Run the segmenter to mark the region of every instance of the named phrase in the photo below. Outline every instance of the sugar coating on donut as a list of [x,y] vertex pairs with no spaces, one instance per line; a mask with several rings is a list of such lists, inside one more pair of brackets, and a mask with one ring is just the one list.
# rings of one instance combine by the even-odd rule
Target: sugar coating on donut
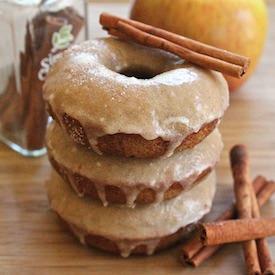
[[[191,65],[173,55],[160,50],[152,49],[112,38],[104,38],[85,42],[66,51],[53,67],[46,81],[44,88],[44,98],[49,104],[61,122],[64,112],[79,121],[83,127],[88,138],[90,144],[98,153],[97,141],[98,137],[120,133],[141,135],[145,140],[152,140],[160,137],[164,140],[169,141],[169,147],[165,155],[170,156],[173,152],[189,134],[199,131],[202,126],[214,120],[222,117],[229,102],[227,85],[222,74]],[[128,69],[152,72],[152,77],[148,79],[139,79],[134,76],[130,77],[119,73]]]

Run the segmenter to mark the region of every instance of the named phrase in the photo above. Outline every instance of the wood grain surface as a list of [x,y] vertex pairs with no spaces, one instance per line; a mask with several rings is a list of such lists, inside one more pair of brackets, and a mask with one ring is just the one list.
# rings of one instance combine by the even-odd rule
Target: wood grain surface
[[[89,249],[80,245],[74,238],[61,227],[53,213],[49,209],[44,186],[45,182],[49,177],[51,170],[46,157],[35,159],[26,159],[13,152],[3,145],[0,146],[0,274],[10,275],[55,274],[61,275],[96,274],[151,274],[211,274],[236,275],[245,273],[241,247],[237,244],[226,246],[198,269],[185,268],[178,262],[178,246],[151,257],[132,257],[128,259],[124,259],[93,249]],[[248,145],[251,157],[253,176],[261,173],[272,179],[275,179],[275,39],[275,7],[270,7],[270,31],[264,55],[255,75],[239,92],[232,95],[231,100],[231,106],[225,117],[221,127],[225,145],[221,160],[217,168],[218,176],[218,189],[213,210],[211,214],[212,217],[221,212],[232,199],[232,181],[229,168],[228,153],[231,146],[237,143],[244,143]],[[127,5],[104,5],[104,9],[124,16],[127,12]],[[262,215],[267,216],[275,215],[275,197],[263,208]],[[92,21],[96,21],[99,12],[103,10],[98,3],[96,7],[92,5]],[[275,239],[270,237],[269,242],[275,261]],[[92,37],[100,35],[100,29],[90,29]]]

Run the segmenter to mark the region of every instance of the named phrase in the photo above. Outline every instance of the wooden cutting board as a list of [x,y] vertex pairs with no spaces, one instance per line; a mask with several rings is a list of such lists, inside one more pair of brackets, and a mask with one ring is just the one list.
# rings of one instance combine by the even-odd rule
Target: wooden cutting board
[[[240,245],[228,245],[198,269],[184,268],[178,261],[179,246],[170,249],[151,257],[132,257],[124,259],[92,249],[84,248],[68,233],[61,227],[53,213],[49,209],[44,186],[45,181],[49,178],[51,169],[46,157],[35,159],[28,159],[21,157],[4,146],[0,144],[0,274],[11,275],[18,274],[40,274],[76,275],[81,274],[121,274],[125,275],[146,274],[211,274],[236,275],[245,273]],[[232,182],[229,168],[228,153],[231,146],[237,143],[244,143],[249,146],[252,160],[252,175],[262,173],[268,177],[275,179],[275,7],[270,7],[270,32],[264,55],[255,75],[238,93],[232,95],[231,106],[224,119],[221,128],[225,144],[225,148],[220,162],[217,168],[218,178],[218,189],[212,215],[214,216],[221,212],[232,199]],[[124,4],[103,4],[93,4],[91,8],[91,16],[90,20],[95,27],[99,13],[103,10],[113,12],[117,14],[126,15],[128,7]],[[275,197],[263,208],[262,215],[275,215]],[[275,238],[270,238],[269,243],[275,261]],[[101,32],[99,26],[90,30],[92,36],[99,36]]]

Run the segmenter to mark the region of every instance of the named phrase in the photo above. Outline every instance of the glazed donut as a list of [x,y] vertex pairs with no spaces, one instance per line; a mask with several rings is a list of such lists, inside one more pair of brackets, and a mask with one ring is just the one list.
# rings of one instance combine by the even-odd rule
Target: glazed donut
[[146,158],[152,158],[172,155],[175,150],[179,151],[193,147],[200,142],[213,131],[228,106],[229,96],[226,82],[221,74],[192,65],[169,53],[112,38],[105,38],[85,42],[74,46],[67,50],[51,69],[44,86],[44,97],[50,113],[75,142],[88,148],[92,148],[95,152],[127,157]]
[[202,142],[192,149],[186,150],[182,152],[178,152],[169,158],[165,159],[161,158],[157,159],[129,159],[120,157],[108,156],[101,156],[84,148],[78,148],[57,124],[54,123],[48,127],[46,141],[50,161],[55,169],[66,182],[70,184],[79,196],[87,196],[93,199],[100,200],[105,206],[109,203],[127,204],[128,207],[133,207],[137,204],[147,204],[155,202],[160,202],[178,196],[182,191],[186,192],[201,181],[214,167],[220,156],[223,146],[220,134],[217,129],[212,133]]
[[172,244],[179,240],[186,231],[186,226],[199,220],[210,210],[215,191],[215,176],[214,171],[204,179],[202,183],[192,189],[173,199],[159,204],[153,204],[145,207],[140,206],[133,209],[119,206],[102,207],[98,202],[75,196],[71,188],[55,173],[47,185],[48,195],[51,207],[58,215],[61,219],[67,223],[71,231],[78,237],[81,242],[110,252],[119,253],[123,256],[126,257],[132,253],[145,254],[151,254]]

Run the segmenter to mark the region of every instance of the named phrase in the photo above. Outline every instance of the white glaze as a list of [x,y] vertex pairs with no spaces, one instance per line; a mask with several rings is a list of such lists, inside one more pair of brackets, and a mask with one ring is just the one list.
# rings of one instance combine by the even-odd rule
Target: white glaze
[[[47,145],[50,156],[63,166],[74,173],[77,173],[89,179],[94,183],[100,198],[105,206],[107,203],[105,193],[104,185],[113,185],[122,189],[126,196],[128,207],[134,207],[134,203],[139,192],[146,187],[154,190],[156,194],[156,202],[162,201],[164,193],[174,182],[179,182],[185,189],[191,186],[199,175],[208,168],[214,167],[219,158],[223,146],[219,132],[216,130],[203,141],[194,148],[182,152],[178,152],[169,158],[165,159],[155,159],[151,160],[145,159],[136,159],[120,158],[108,156],[101,156],[91,151],[77,147],[55,122],[48,127],[47,136]],[[74,186],[73,180],[69,182]]]
[[[73,184],[71,185],[74,190],[79,197],[83,197],[84,195],[84,193],[83,192],[79,192],[81,191],[74,185],[76,184]],[[70,173],[66,173],[66,174],[68,178],[69,182],[74,182],[75,179],[74,178],[73,174]],[[102,200],[103,205],[104,204],[104,200]]]
[[[153,255],[159,244],[162,238],[153,238],[155,239],[135,240],[111,240],[115,243],[119,250],[121,256],[125,258],[129,257],[134,249],[139,246],[142,245],[146,247],[146,255],[148,256]],[[86,241],[86,237],[90,234],[89,233],[76,227],[75,225],[68,223],[68,225],[70,228],[73,234],[77,237],[81,244],[86,245],[87,245]],[[188,234],[192,231],[193,231],[195,227],[195,223],[193,223],[182,228],[180,233],[179,236],[180,238]]]
[[86,233],[83,233],[85,232],[72,224],[67,223],[69,224],[68,225],[73,233],[78,239],[79,241],[82,245],[86,245],[86,241],[85,239]]
[[[125,258],[129,257],[132,251],[137,247],[143,244],[146,248],[146,253],[148,256],[154,254],[155,251],[161,239],[162,238],[154,238],[156,239],[146,240],[140,240],[136,241],[134,240],[111,240],[115,243],[119,250],[121,256]],[[86,246],[87,245],[86,241],[86,237],[88,233],[78,228],[74,225],[72,224],[68,224],[69,227],[72,232],[78,239],[81,244]]]
[[[108,203],[106,199],[105,186],[105,185],[100,184],[102,183],[94,182],[95,187],[97,191],[97,193],[100,199],[103,204],[103,206],[108,206]],[[72,186],[75,184],[71,184]]]
[[[92,147],[96,152],[100,153],[97,147],[97,138],[104,135],[120,133],[140,135],[149,141],[160,137],[171,142],[166,155],[171,156],[175,148],[179,146],[185,137],[191,133],[196,132],[205,124],[222,117],[225,110],[228,106],[229,101],[227,84],[222,75],[219,73],[203,69],[186,63],[182,60],[173,55],[160,50],[152,49],[112,38],[91,40],[70,48],[53,67],[47,78],[44,88],[44,97],[49,103],[61,122],[64,112],[76,119],[82,124]],[[144,80],[122,75],[117,72],[129,67],[146,69],[158,73],[154,78]]]
[[146,253],[148,256],[153,254],[158,245],[160,241],[160,238],[156,238],[156,239],[140,241],[133,241],[123,240],[115,241],[122,257],[127,258],[131,253],[134,249],[140,245],[145,245],[146,247]]
[[164,237],[174,233],[183,227],[200,219],[210,210],[215,190],[215,175],[213,172],[197,186],[175,198],[158,204],[153,204],[145,206],[138,206],[134,209],[115,205],[108,207],[104,207],[98,202],[91,200],[77,197],[71,188],[55,173],[47,185],[48,195],[51,206],[64,220],[82,230],[91,234],[103,236],[111,240],[132,240],[139,241]]

